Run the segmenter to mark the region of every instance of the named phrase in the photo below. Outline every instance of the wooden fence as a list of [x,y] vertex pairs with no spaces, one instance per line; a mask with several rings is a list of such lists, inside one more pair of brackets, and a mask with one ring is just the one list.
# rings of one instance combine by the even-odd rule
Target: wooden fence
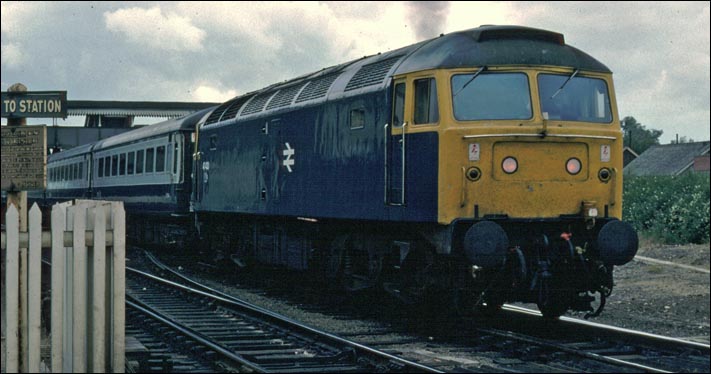
[[51,231],[42,232],[42,213],[36,204],[30,209],[28,232],[19,232],[19,213],[13,204],[6,212],[6,232],[2,232],[2,247],[5,252],[5,288],[2,295],[5,300],[6,335],[5,354],[6,372],[40,372],[41,292],[41,248],[51,248],[51,372],[124,372],[125,272],[125,213],[121,202],[78,200],[54,205],[51,212]]

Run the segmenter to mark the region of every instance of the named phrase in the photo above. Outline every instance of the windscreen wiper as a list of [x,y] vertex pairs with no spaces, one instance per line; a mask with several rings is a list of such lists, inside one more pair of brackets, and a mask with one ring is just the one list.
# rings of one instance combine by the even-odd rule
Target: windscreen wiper
[[561,86],[551,97],[551,99],[558,95],[569,82],[569,81],[579,73],[579,69],[576,69]]
[[481,73],[487,68],[486,66],[482,66],[463,86],[452,96],[455,97],[465,88]]

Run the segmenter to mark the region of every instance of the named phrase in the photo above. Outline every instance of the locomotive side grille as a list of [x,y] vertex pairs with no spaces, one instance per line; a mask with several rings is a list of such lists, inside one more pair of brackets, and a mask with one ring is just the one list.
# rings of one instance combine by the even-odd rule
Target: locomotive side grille
[[219,106],[212,112],[208,118],[205,123],[205,125],[210,125],[210,124],[218,122],[222,116],[227,107],[234,103],[237,99],[233,99],[224,103]]
[[268,92],[258,96],[248,103],[242,112],[240,116],[243,116],[259,112],[263,110],[266,103],[273,94],[273,92]]
[[238,111],[251,96],[245,96],[233,101],[233,102],[224,112],[220,119],[222,121],[230,119],[235,118]]
[[292,101],[295,96],[305,84],[301,84],[299,85],[295,85],[288,87],[282,89],[278,91],[274,98],[268,103],[267,110],[286,106],[290,105]]
[[349,82],[346,87],[345,91],[356,89],[376,84],[381,83],[390,69],[397,61],[401,59],[402,55],[400,55],[380,61],[362,66]]
[[335,73],[321,77],[309,82],[308,84],[301,93],[298,97],[296,101],[297,103],[317,98],[324,97],[329,89],[331,85],[340,74],[341,73]]

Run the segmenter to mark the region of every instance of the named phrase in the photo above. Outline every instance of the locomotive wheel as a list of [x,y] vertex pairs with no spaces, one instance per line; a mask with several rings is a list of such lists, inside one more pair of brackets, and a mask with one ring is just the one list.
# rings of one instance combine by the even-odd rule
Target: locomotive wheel
[[343,288],[350,292],[354,292],[374,287],[378,284],[382,268],[382,257],[377,250],[377,243],[371,240],[365,240],[355,241],[349,236],[341,236],[334,241],[330,260],[327,271],[329,277],[338,279]]
[[570,296],[569,291],[563,288],[555,288],[551,286],[552,282],[547,278],[540,283],[537,305],[544,318],[549,319],[556,319],[566,312],[570,303]]

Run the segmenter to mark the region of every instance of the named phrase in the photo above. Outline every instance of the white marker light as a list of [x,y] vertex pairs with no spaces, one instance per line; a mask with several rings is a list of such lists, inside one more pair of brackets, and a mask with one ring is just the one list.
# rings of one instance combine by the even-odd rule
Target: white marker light
[[515,173],[518,167],[518,164],[516,159],[512,157],[508,157],[503,160],[502,165],[502,169],[503,169],[505,173],[510,174]]

